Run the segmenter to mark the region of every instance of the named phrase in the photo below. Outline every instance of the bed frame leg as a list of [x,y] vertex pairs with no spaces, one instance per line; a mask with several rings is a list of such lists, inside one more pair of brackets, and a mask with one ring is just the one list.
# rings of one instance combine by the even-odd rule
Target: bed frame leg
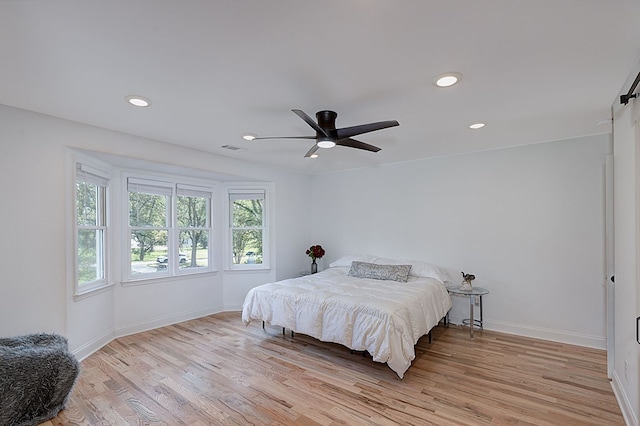
[[[286,335],[286,328],[284,327],[283,326],[282,331],[283,335],[287,336]],[[291,330],[291,338],[294,338],[294,332],[295,331]]]
[[[286,328],[284,327],[283,326],[282,331],[283,335],[286,336]],[[265,329],[265,321],[262,321],[262,327],[264,331]],[[291,338],[294,338],[294,332],[295,331],[291,330]]]
[[432,342],[432,333],[433,332],[429,331],[428,336],[428,341],[430,345]]

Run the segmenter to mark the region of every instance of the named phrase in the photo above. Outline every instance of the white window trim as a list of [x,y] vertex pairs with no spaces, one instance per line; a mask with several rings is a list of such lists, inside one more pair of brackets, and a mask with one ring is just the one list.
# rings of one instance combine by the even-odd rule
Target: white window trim
[[[244,183],[225,184],[224,191],[225,225],[225,233],[223,246],[225,267],[225,271],[269,271],[271,268],[272,257],[274,252],[273,228],[274,228],[272,221],[275,202],[275,193],[273,183],[258,182]],[[265,197],[264,209],[263,246],[263,264],[234,264],[232,257],[232,230],[230,193],[241,193],[254,194],[259,192],[263,192]]]
[[[144,171],[130,170],[122,170],[122,195],[121,200],[122,230],[120,234],[123,240],[121,245],[122,253],[122,285],[126,286],[164,282],[186,277],[203,276],[217,272],[215,261],[215,250],[216,246],[214,213],[215,209],[215,197],[217,184],[211,181],[159,173],[149,173]],[[129,192],[128,188],[129,182],[141,185],[149,184],[166,187],[171,190],[169,236],[168,250],[169,262],[175,262],[173,267],[161,272],[142,274],[145,276],[135,276],[131,275],[130,260],[131,253],[130,240],[129,211]],[[177,192],[180,190],[210,193],[211,197],[208,214],[210,234],[208,256],[208,266],[194,270],[180,270],[174,260],[175,244],[176,233],[182,228],[177,227],[176,208]]]
[[[210,184],[207,186],[190,184],[178,181],[174,187],[175,195],[173,198],[172,209],[174,212],[174,218],[175,236],[179,238],[180,232],[184,230],[195,229],[207,230],[209,234],[208,257],[208,264],[207,268],[192,270],[187,268],[183,269],[175,268],[176,276],[198,275],[211,272],[215,270],[214,265],[214,249],[216,241],[214,231],[214,220],[213,213],[215,205],[215,187]],[[182,227],[178,225],[177,219],[177,200],[178,196],[189,196],[209,199],[209,207],[207,213],[206,211],[208,227]],[[178,256],[174,256],[173,259],[178,259]]]
[[[72,253],[73,265],[70,272],[73,284],[73,295],[75,300],[88,296],[113,285],[111,278],[111,260],[110,251],[112,234],[110,200],[111,193],[110,186],[112,179],[112,170],[111,166],[95,159],[74,151],[71,155],[71,171],[72,175],[71,194],[71,204],[70,217],[73,228],[72,245]],[[105,219],[103,238],[104,244],[103,250],[104,278],[93,282],[80,285],[78,274],[78,231],[76,203],[76,186],[78,170],[86,172],[89,177],[88,181],[105,187],[104,213]]]

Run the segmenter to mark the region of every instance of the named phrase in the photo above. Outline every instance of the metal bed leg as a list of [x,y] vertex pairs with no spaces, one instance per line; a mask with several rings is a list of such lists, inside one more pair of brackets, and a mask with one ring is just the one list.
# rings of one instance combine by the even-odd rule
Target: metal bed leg
[[[283,335],[286,335],[286,329],[284,326],[282,330]],[[294,332],[295,331],[291,330],[291,338],[294,338]]]
[[[448,312],[442,319],[443,322],[445,327],[448,327]],[[428,335],[428,343],[431,344],[432,342],[432,330],[429,330]],[[439,321],[437,325],[439,325],[440,321]]]
[[[283,335],[287,336],[286,335],[286,328],[284,327],[283,326],[282,331]],[[265,321],[262,321],[262,327],[264,331],[265,329]],[[295,331],[291,330],[291,338],[294,338],[294,332]]]

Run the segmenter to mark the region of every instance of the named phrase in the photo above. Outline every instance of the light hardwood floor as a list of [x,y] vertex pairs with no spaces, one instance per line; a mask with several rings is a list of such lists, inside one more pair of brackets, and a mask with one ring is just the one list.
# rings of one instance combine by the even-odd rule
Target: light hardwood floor
[[343,346],[320,342],[305,335],[283,336],[281,327],[268,327],[264,332],[259,322],[244,327],[238,312],[226,312],[118,339],[82,361],[81,374],[65,411],[43,425],[248,425],[429,425],[625,425],[606,374],[606,355],[603,351],[487,331],[476,332],[474,339],[470,339],[467,328],[440,325],[434,329],[432,344],[425,336],[416,345],[416,358],[402,380],[384,364],[373,362],[370,357],[352,353]]

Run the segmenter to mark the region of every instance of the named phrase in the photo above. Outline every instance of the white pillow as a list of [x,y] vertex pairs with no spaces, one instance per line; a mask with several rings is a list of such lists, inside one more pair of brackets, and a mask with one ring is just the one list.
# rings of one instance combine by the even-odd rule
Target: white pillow
[[410,272],[411,276],[426,278],[434,278],[444,283],[452,281],[451,277],[447,270],[439,266],[419,261],[399,260],[380,258],[376,258],[373,263],[378,264],[385,264],[400,265],[409,264],[412,266]]
[[351,254],[343,256],[331,263],[330,263],[329,267],[351,267],[352,262],[355,261],[371,263],[376,263],[374,262],[378,257],[370,255],[355,255]]
[[450,275],[447,270],[436,265],[429,264],[424,262],[419,262],[415,261],[410,263],[412,264],[412,268],[411,272],[413,276],[420,277],[429,277],[437,279],[444,283],[452,282],[452,279]]

